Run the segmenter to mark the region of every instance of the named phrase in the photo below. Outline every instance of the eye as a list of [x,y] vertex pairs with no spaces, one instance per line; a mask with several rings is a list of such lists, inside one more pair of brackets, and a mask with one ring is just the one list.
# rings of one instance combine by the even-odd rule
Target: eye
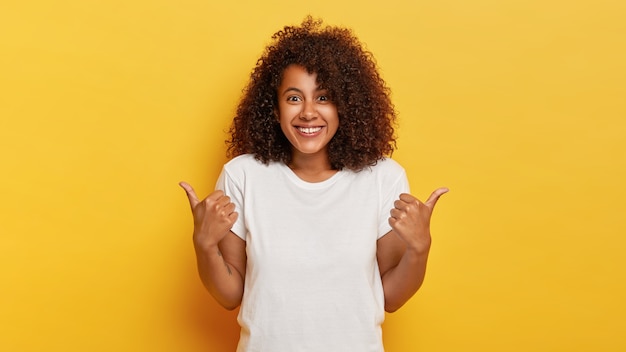
[[330,97],[326,94],[322,94],[317,97],[317,99],[318,101],[323,102],[327,102],[327,103],[331,102],[331,101]]
[[301,101],[301,98],[299,96],[291,95],[293,96],[289,96],[285,99],[289,102],[297,102]]

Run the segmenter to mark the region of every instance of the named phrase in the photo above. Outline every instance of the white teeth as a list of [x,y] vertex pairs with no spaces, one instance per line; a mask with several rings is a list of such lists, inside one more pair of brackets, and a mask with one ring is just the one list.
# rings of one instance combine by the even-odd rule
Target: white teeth
[[303,133],[308,134],[313,134],[318,132],[323,128],[321,127],[298,127],[298,130]]

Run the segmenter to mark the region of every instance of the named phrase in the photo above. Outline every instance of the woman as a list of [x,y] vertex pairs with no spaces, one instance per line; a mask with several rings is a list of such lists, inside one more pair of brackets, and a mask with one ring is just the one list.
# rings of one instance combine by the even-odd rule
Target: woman
[[325,26],[309,17],[299,26],[288,26],[276,33],[253,71],[230,130],[229,155],[232,159],[223,168],[215,191],[201,201],[189,184],[181,182],[191,204],[194,220],[194,240],[200,276],[208,291],[228,310],[241,306],[238,320],[242,328],[238,351],[383,351],[381,324],[385,310],[391,312],[399,308],[416,292],[423,282],[431,240],[429,222],[435,204],[446,188],[436,189],[425,203],[410,195],[406,175],[401,166],[389,158],[395,147],[394,126],[396,116],[386,85],[378,73],[375,61],[349,29]]

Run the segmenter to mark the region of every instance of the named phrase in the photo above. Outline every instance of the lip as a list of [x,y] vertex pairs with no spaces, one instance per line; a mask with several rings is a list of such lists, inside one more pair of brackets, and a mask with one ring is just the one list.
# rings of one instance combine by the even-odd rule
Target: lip
[[319,136],[325,128],[325,126],[293,126],[296,131],[298,135],[309,138]]

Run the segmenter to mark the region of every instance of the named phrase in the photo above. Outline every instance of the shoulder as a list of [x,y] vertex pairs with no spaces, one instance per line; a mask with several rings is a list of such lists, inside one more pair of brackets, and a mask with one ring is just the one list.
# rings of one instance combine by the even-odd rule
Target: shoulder
[[404,168],[396,161],[390,158],[384,158],[377,162],[377,164],[371,167],[371,172],[373,173],[374,183],[378,185],[380,191],[384,193],[389,192],[393,192],[398,193],[399,188],[404,192],[408,190],[408,179]]
[[265,164],[260,161],[252,154],[244,154],[233,158],[225,164],[223,168],[226,173],[232,176],[243,176],[247,174],[264,172],[276,167],[276,162],[270,162],[269,164]]
[[248,167],[249,165],[253,165],[260,162],[256,160],[253,154],[244,154],[237,156],[228,161],[224,166],[225,168],[230,169],[235,169],[239,168]]
[[405,171],[403,167],[399,163],[394,160],[390,158],[384,158],[376,162],[376,164],[365,169],[363,171],[369,172],[378,177],[387,178],[397,178],[405,175]]
[[403,167],[399,163],[392,159],[388,158],[384,158],[377,161],[376,164],[366,167],[360,171],[356,172],[352,172],[352,180],[361,180],[372,187],[376,187],[380,190],[386,189],[395,185],[406,183],[407,176]]
[[375,168],[387,171],[404,172],[404,168],[396,161],[390,158],[386,157],[377,162],[372,168]]

